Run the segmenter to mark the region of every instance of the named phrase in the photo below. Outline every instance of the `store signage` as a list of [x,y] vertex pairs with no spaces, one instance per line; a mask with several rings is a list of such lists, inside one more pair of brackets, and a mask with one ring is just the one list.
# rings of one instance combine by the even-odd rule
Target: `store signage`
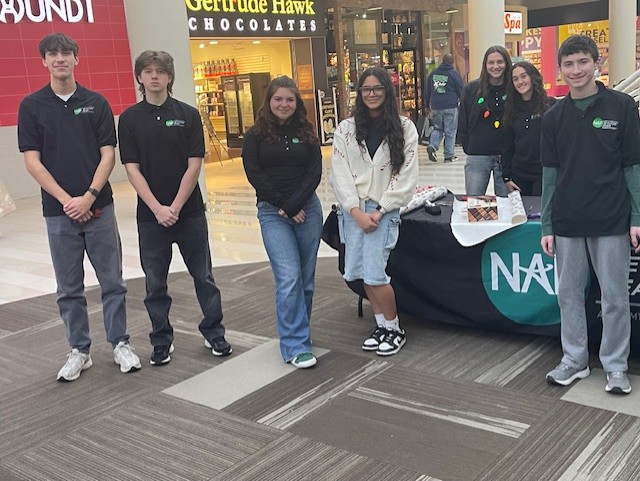
[[320,117],[320,125],[321,141],[323,145],[331,144],[332,143],[338,121],[337,113],[336,90],[334,86],[329,90],[317,90],[318,96],[317,94],[318,109]]
[[0,0],[0,22],[16,24],[24,20],[27,20],[35,23],[46,22],[51,22],[55,20],[59,20],[70,23],[75,23],[85,20],[90,23],[94,23],[92,0]]
[[316,36],[323,21],[322,16],[323,11],[316,0],[185,0],[187,11],[190,36],[195,37],[238,37],[271,36],[280,37],[303,36]]
[[505,34],[523,34],[523,16],[522,12],[504,12],[504,28]]

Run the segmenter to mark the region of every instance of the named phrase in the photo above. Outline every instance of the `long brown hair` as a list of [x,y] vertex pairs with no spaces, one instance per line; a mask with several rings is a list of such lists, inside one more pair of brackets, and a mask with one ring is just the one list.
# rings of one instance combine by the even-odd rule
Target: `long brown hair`
[[299,91],[293,79],[286,76],[280,76],[272,80],[267,87],[263,104],[261,108],[259,109],[255,123],[250,130],[261,135],[270,143],[276,142],[279,138],[278,127],[278,120],[271,111],[270,102],[276,91],[280,88],[284,88],[288,90],[295,96],[296,102],[296,108],[291,117],[287,120],[287,124],[293,127],[297,136],[306,143],[313,145],[319,144],[319,140],[317,134],[307,116],[307,110],[303,102]]
[[505,102],[505,113],[503,119],[506,126],[512,126],[518,114],[526,109],[532,115],[542,115],[548,107],[549,100],[545,91],[542,76],[536,67],[530,63],[525,61],[521,61],[514,64],[509,74],[512,77],[514,69],[517,67],[524,69],[531,79],[532,91],[532,97],[530,101],[526,102],[523,100],[522,96],[516,89],[512,78],[509,79],[506,90],[507,94],[507,98]]
[[505,69],[503,73],[503,84],[508,80],[512,67],[512,63],[508,51],[503,46],[495,45],[488,48],[484,55],[481,73],[479,79],[478,93],[483,97],[488,98],[490,91],[490,76],[486,67],[488,56],[493,53],[499,53],[503,58],[505,62]]

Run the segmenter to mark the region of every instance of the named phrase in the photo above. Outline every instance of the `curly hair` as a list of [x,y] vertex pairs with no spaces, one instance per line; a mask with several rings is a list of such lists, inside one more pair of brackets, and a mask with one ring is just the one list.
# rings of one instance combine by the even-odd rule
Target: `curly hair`
[[511,70],[512,65],[510,56],[507,50],[503,46],[495,45],[488,48],[484,55],[477,93],[481,96],[487,98],[490,92],[490,76],[486,67],[488,56],[493,53],[498,53],[503,57],[505,64],[505,69],[503,73],[503,84],[506,81]]
[[526,102],[523,100],[522,95],[518,93],[512,80],[508,82],[506,87],[507,97],[505,104],[505,113],[503,119],[506,126],[512,126],[519,113],[530,110],[531,115],[542,115],[548,109],[548,98],[544,88],[543,80],[542,76],[536,67],[530,63],[525,61],[521,61],[514,64],[510,72],[511,76],[516,67],[524,69],[531,79],[532,91],[532,96],[530,101]]
[[296,108],[291,117],[287,120],[286,124],[294,128],[297,136],[303,141],[311,145],[315,145],[319,144],[319,140],[312,123],[307,119],[307,110],[302,99],[298,88],[293,79],[286,76],[279,76],[270,81],[267,87],[263,104],[258,111],[256,120],[250,131],[262,136],[269,143],[274,143],[278,141],[279,135],[277,127],[280,125],[277,118],[271,110],[270,103],[272,98],[279,88],[283,88],[287,89],[295,96],[296,104]]
[[[389,145],[392,173],[397,174],[405,161],[404,148],[404,133],[398,110],[396,98],[390,75],[386,70],[380,67],[372,67],[363,71],[359,79],[356,101],[353,116],[356,127],[356,139],[360,144],[365,140],[370,131],[380,130]],[[368,107],[363,103],[361,88],[364,82],[369,76],[375,76],[379,82],[385,89],[385,99],[382,106],[382,114],[380,118],[374,119],[370,116]]]

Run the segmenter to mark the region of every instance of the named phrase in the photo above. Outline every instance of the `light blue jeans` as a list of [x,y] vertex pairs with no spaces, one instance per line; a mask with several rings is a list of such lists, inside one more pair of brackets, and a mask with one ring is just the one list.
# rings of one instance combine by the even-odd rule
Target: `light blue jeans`
[[508,189],[502,178],[502,172],[498,155],[468,155],[464,168],[465,176],[465,194],[474,196],[485,195],[491,174],[493,172],[495,196],[506,197],[508,193]]
[[455,141],[457,132],[458,114],[458,108],[453,109],[435,110],[431,110],[431,116],[434,126],[434,130],[431,135],[429,142],[433,149],[437,151],[444,135],[444,155],[445,159],[451,159],[454,155]]
[[125,299],[127,288],[122,276],[122,254],[120,237],[118,232],[113,203],[103,208],[99,217],[95,217],[86,222],[77,222],[64,215],[45,217],[51,254],[57,285],[57,302],[60,314],[67,331],[67,337],[70,347],[85,353],[89,352],[91,343],[87,305],[85,294],[83,261],[85,252],[94,268],[101,290],[103,318],[107,339],[114,347],[121,341],[130,339],[127,333]]
[[585,290],[589,277],[589,259],[592,264],[601,288],[602,323],[603,327],[599,355],[601,363],[605,371],[627,371],[628,366],[627,361],[629,355],[631,326],[628,284],[630,257],[629,234],[596,237],[569,237],[555,236],[555,248],[559,274],[557,294],[561,315],[561,335],[563,354],[562,362],[574,368],[583,369],[589,362],[587,322],[585,308]]
[[323,222],[322,208],[318,198],[315,194],[302,206],[307,218],[301,225],[289,218],[280,216],[277,207],[264,201],[258,202],[258,214],[264,245],[270,261],[275,283],[276,325],[280,341],[281,354],[285,362],[289,362],[302,353],[311,352],[311,338],[310,323],[315,282],[316,263]]

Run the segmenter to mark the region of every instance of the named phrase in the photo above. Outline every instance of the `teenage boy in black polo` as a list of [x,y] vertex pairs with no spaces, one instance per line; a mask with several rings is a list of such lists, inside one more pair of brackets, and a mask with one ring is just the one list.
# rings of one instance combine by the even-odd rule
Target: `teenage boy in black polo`
[[169,320],[171,300],[167,290],[167,275],[172,256],[172,243],[177,244],[194,282],[197,297],[204,316],[198,327],[205,339],[205,345],[216,356],[231,355],[232,349],[224,337],[225,329],[221,322],[223,317],[220,292],[214,281],[208,239],[208,229],[198,179],[204,155],[204,140],[201,119],[196,109],[171,97],[175,73],[173,59],[167,52],[147,50],[139,55],[135,62],[135,74],[144,99],[121,114],[119,122],[120,153],[130,181],[138,195],[137,215],[141,263],[145,273],[147,294],[144,302],[152,322],[151,343],[154,348],[150,363],[157,366],[168,364],[173,347],[173,329]]
[[562,42],[558,54],[558,61],[563,77],[571,92],[545,114],[542,125],[541,158],[543,166],[542,227],[541,247],[549,256],[556,255],[558,270],[557,295],[561,313],[561,336],[564,355],[559,365],[547,374],[547,381],[566,386],[590,374],[585,307],[585,289],[588,281],[590,260],[598,278],[601,289],[603,331],[599,357],[607,376],[606,392],[628,394],[632,390],[626,371],[630,342],[630,313],[628,287],[630,256],[630,241],[636,252],[640,252],[640,123],[637,106],[629,95],[608,89],[594,78],[599,56],[597,45],[590,37],[575,35]]
[[50,84],[26,97],[20,105],[18,120],[18,142],[28,171],[41,187],[43,209],[57,285],[57,304],[66,327],[68,341],[72,350],[57,377],[58,381],[72,381],[93,364],[89,352],[91,342],[85,293],[83,260],[85,251],[95,270],[102,292],[103,314],[107,338],[114,348],[114,359],[123,373],[140,369],[140,362],[128,342],[125,305],[126,285],[122,277],[122,262],[121,245],[114,212],[112,193],[108,178],[114,166],[116,137],[112,112],[104,96],[76,84],[73,71],[78,62],[78,46],[74,40],[59,32],[44,37],[38,46],[43,64],[50,72]]

